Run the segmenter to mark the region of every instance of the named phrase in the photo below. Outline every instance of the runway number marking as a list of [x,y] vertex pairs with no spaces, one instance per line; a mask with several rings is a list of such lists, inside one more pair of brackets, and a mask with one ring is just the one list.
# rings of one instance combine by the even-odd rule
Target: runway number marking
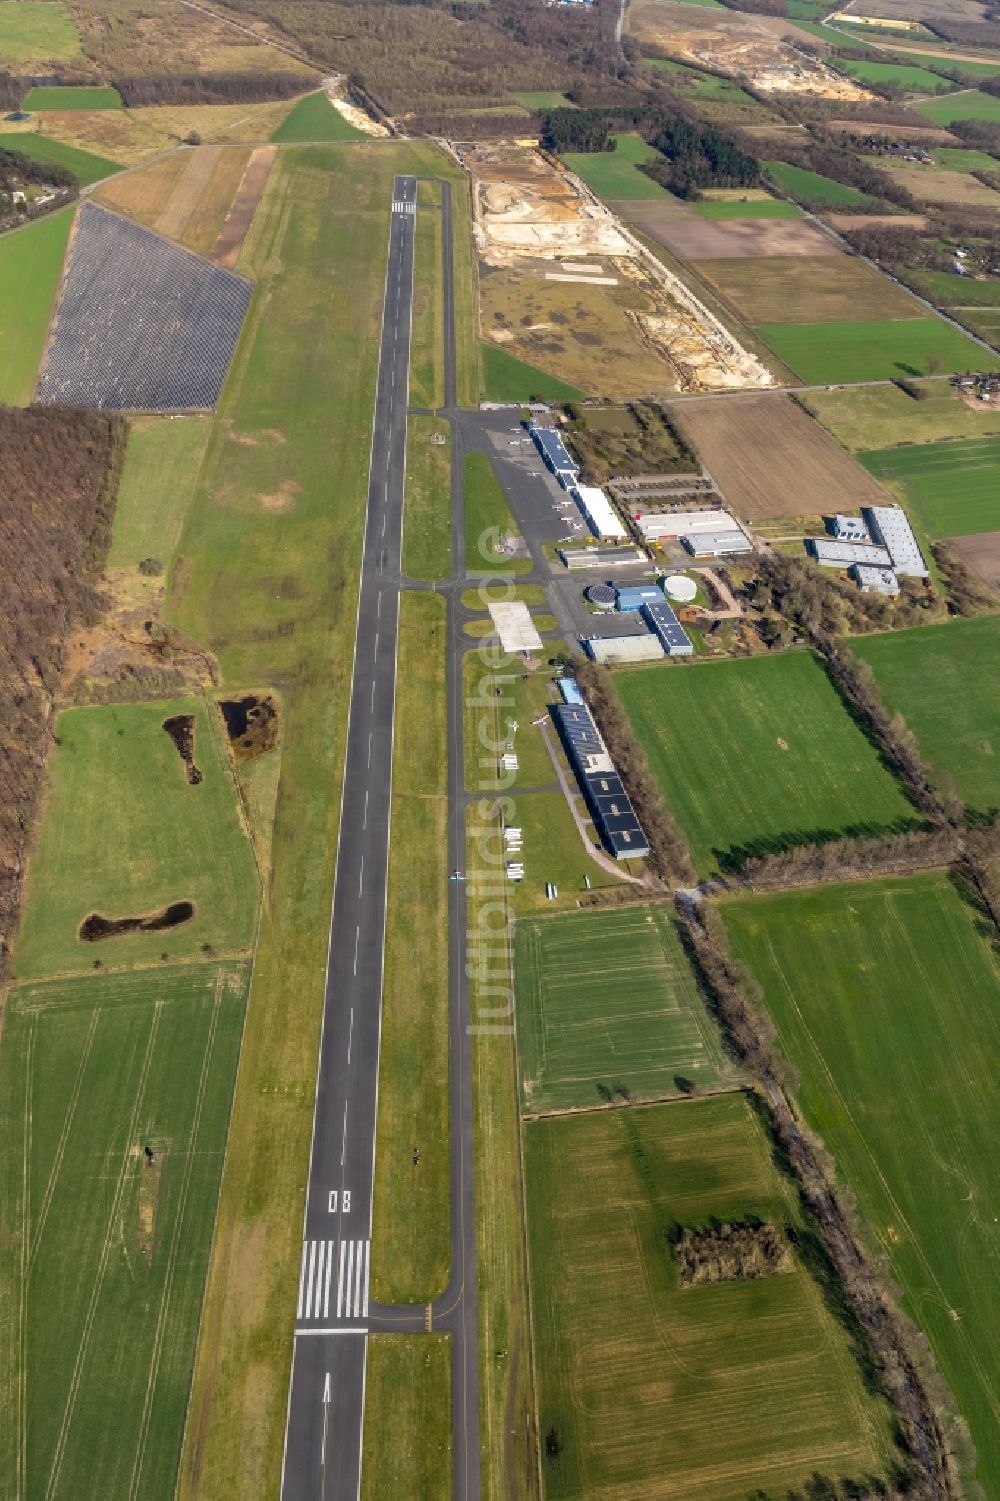
[[330,1190],[328,1196],[328,1213],[336,1213],[338,1206],[338,1200],[340,1200],[342,1212],[346,1214],[351,1213],[351,1204],[352,1190],[344,1190],[341,1198],[340,1191],[336,1190]]
[[366,1318],[368,1314],[370,1242],[367,1238],[340,1241],[338,1253],[335,1240],[307,1240],[303,1244],[297,1316],[298,1320],[305,1321],[330,1318],[333,1295],[333,1274],[336,1265],[336,1287],[335,1318]]

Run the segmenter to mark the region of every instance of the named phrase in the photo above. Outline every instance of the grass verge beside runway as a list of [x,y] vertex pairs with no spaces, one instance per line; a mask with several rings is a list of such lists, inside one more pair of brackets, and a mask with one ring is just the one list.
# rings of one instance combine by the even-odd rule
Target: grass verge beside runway
[[[91,969],[97,961],[109,968],[156,962],[162,954],[184,959],[204,950],[246,951],[253,941],[260,890],[252,850],[241,821],[217,718],[202,699],[189,698],[138,704],[79,708],[62,712],[55,726],[56,742],[50,754],[48,796],[26,880],[24,916],[13,959],[17,978]],[[80,923],[93,912],[108,918],[147,917],[180,900],[194,903],[194,916],[179,927],[145,933],[135,932],[86,943],[77,936]],[[176,714],[194,716],[194,760],[203,777],[197,785],[189,784],[180,754],[162,724]]]
[[331,104],[323,90],[305,96],[298,101],[271,136],[271,141],[277,144],[316,142],[348,142],[365,140],[364,133],[347,121]]
[[853,639],[850,644],[856,655],[871,666],[878,687],[889,712],[902,714],[917,740],[922,756],[939,771],[951,773],[958,794],[976,813],[991,814],[1000,806],[1000,699],[994,689],[1000,678],[1000,617],[989,616]]
[[451,1336],[438,1334],[400,1335],[376,1334],[369,1338],[367,1356],[361,1501],[401,1501],[405,1498],[418,1498],[422,1501],[449,1501],[452,1495]]
[[[372,1249],[372,1295],[381,1302],[426,1303],[445,1289],[450,1265],[450,1205],[448,920],[446,630],[445,600],[430,593],[404,593],[401,599],[393,773],[393,790]],[[420,1149],[420,1162],[413,1164],[413,1147]]]
[[880,763],[877,753],[847,712],[817,659],[811,653],[795,653],[671,669],[625,671],[617,675],[618,690],[667,800],[690,843],[697,870],[704,875],[724,869],[748,855],[810,841],[912,826],[920,820],[892,776]]
[[533,566],[529,557],[511,557],[495,549],[505,535],[519,536],[517,524],[504,495],[502,487],[488,455],[480,453],[467,453],[464,459],[465,537],[465,561],[467,573],[473,577],[495,571],[513,574],[530,571]]
[[933,317],[876,321],[757,325],[755,332],[805,384],[816,384],[886,379],[926,375],[938,370],[944,372],[1000,368],[1000,356],[991,354],[943,320]]
[[411,357],[408,406],[436,409],[444,405],[444,303],[442,273],[443,232],[441,203],[442,184],[424,180],[417,183],[417,207],[414,238]]
[[801,1074],[801,1109],[833,1155],[903,1292],[903,1307],[929,1337],[938,1365],[968,1423],[978,1455],[978,1479],[987,1495],[1000,1488],[1000,1432],[995,1421],[1000,1394],[1000,1356],[993,1332],[1000,1320],[1000,1237],[995,1216],[996,1142],[1000,1121],[995,1081],[1000,1005],[1000,979],[992,936],[944,872],[725,902],[723,909],[735,952],[760,981],[782,1048]]
[[[311,1124],[355,624],[389,218],[395,172],[435,175],[443,158],[431,144],[389,142],[280,150],[241,255],[240,269],[256,278],[255,293],[213,427],[195,501],[189,509],[167,600],[172,618],[217,654],[224,686],[280,683],[285,734],[271,849],[271,873],[261,926],[231,1136],[179,1486],[180,1501],[212,1494],[244,1501],[278,1493]],[[280,493],[290,497],[284,509],[267,509],[260,497]]]
[[[406,453],[405,510],[403,533],[403,572],[410,578],[429,581],[444,579],[451,574],[451,431],[448,421],[416,414],[408,417]],[[444,438],[443,442],[437,443],[430,441],[436,437]]]
[[964,535],[990,531],[1000,527],[1000,436],[955,442],[950,441],[884,449],[859,455],[862,463],[881,483],[898,481],[905,500],[926,532],[933,538]]
[[598,1106],[619,1095],[637,1101],[687,1095],[733,1083],[734,1076],[723,1057],[717,1029],[708,1017],[668,909],[636,906],[624,910],[567,914],[520,922],[516,932],[515,969],[522,1106],[529,1113]]
[[22,406],[30,402],[47,336],[49,322],[55,302],[74,211],[68,207],[0,238],[0,345],[5,353],[0,368],[0,403]]
[[[238,1057],[247,983],[245,966],[198,964],[18,986],[8,997],[0,1064],[0,1291],[6,1315],[2,1323],[3,1472],[11,1494],[67,1501],[85,1495],[172,1501]],[[156,1152],[152,1165],[143,1156],[147,1144]]]
[[885,1407],[866,1393],[848,1335],[827,1306],[823,1290],[793,1252],[783,1274],[683,1288],[670,1240],[678,1230],[755,1217],[804,1232],[794,1186],[774,1168],[771,1144],[742,1094],[719,1099],[600,1111],[531,1122],[523,1131],[543,1480],[547,1497],[674,1494],[688,1501],[742,1501],[750,1495],[786,1495],[824,1476],[828,1486],[814,1494],[834,1494],[832,1483],[885,1474],[890,1448]]

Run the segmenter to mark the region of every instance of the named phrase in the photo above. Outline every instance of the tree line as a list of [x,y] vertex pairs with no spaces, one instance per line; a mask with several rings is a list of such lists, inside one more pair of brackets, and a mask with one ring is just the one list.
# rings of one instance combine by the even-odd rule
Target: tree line
[[117,74],[110,80],[128,108],[169,105],[240,104],[284,100],[306,92],[318,82],[301,73],[278,70],[270,72],[236,72],[228,71],[191,73]]

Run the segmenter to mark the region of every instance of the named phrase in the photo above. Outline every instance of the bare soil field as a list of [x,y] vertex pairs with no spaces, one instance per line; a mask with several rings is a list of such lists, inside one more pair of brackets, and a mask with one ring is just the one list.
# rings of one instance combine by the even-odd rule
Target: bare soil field
[[186,153],[184,167],[162,212],[153,227],[158,233],[180,241],[187,224],[210,181],[221,152],[221,147],[213,145],[191,148]]
[[716,399],[674,401],[669,404],[670,414],[693,446],[737,515],[751,521],[775,517],[825,514],[887,500],[886,492],[786,393],[768,395],[748,394]]
[[92,195],[96,201],[131,218],[150,229],[163,213],[169,200],[186,165],[186,157],[180,153],[173,153],[145,167],[110,178],[97,188]]
[[791,144],[802,144],[805,138],[802,126],[785,123],[761,123],[749,125],[741,125],[741,134],[747,136],[759,148],[762,155],[779,155],[782,147]]
[[842,255],[817,259],[800,256],[703,260],[692,262],[693,270],[736,310],[737,315],[751,325],[777,323],[807,323],[916,317],[920,310],[914,300],[855,257]]
[[957,136],[942,128],[920,125],[915,119],[912,125],[853,120],[835,120],[826,123],[826,128],[834,133],[878,136],[903,141],[914,139],[945,147],[961,147],[963,143]]
[[959,556],[966,566],[991,587],[1000,590],[1000,530],[945,539],[946,545]]
[[[214,252],[223,226],[232,208],[237,192],[247,170],[251,155],[249,149],[244,147],[216,147],[218,153],[212,169],[188,219],[181,237],[182,243],[196,252],[208,256]],[[275,148],[264,148],[272,152]]]
[[1000,209],[1000,194],[966,173],[926,168],[888,166],[885,170],[901,186],[920,202],[931,204],[954,204],[996,211]]
[[246,167],[237,192],[219,234],[212,256],[214,260],[229,268],[234,268],[259,200],[271,170],[277,150],[276,146],[264,146],[254,150]]
[[[872,96],[867,89],[792,45],[795,40],[802,40],[789,25],[753,15],[697,5],[665,3],[661,0],[632,0],[627,13],[628,30],[640,40],[661,47],[664,52],[694,66],[707,66],[724,75],[748,82],[758,94],[775,96],[808,95],[846,102],[868,101]],[[790,34],[790,42],[783,39],[782,32]]]
[[802,219],[747,219],[709,220],[692,213],[690,218],[677,216],[672,205],[662,214],[659,202],[632,205],[629,221],[684,260],[700,260],[789,256],[830,258],[844,255],[839,246],[815,226]]
[[921,231],[925,229],[928,221],[925,215],[913,214],[887,215],[869,215],[832,213],[824,215],[824,221],[839,230],[849,230],[873,226]]

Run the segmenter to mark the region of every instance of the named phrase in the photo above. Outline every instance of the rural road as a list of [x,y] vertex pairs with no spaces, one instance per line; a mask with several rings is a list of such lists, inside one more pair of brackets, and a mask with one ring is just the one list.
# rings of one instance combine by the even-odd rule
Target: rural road
[[[416,192],[416,178],[398,176],[394,187],[334,898],[282,1476],[282,1501],[356,1501],[360,1493],[367,1347],[370,1332],[447,1332],[452,1340],[453,1501],[479,1501],[480,1481],[471,1056],[466,948],[466,890],[462,883],[449,883],[449,1098],[451,1133],[451,1270],[448,1286],[431,1307],[381,1307],[368,1297],[388,867],[397,640],[401,563]],[[454,575],[444,590],[448,608],[449,868],[465,865],[462,663],[469,642],[462,632],[459,602],[465,571],[463,468],[456,452],[452,472]],[[450,184],[442,183],[443,295],[445,315],[445,416],[455,415],[455,328]]]
[[390,230],[337,861],[315,1105],[282,1476],[282,1501],[356,1501],[359,1493],[368,1331],[370,1326],[369,1279],[381,1019],[404,480],[416,194],[414,177],[395,179]]

